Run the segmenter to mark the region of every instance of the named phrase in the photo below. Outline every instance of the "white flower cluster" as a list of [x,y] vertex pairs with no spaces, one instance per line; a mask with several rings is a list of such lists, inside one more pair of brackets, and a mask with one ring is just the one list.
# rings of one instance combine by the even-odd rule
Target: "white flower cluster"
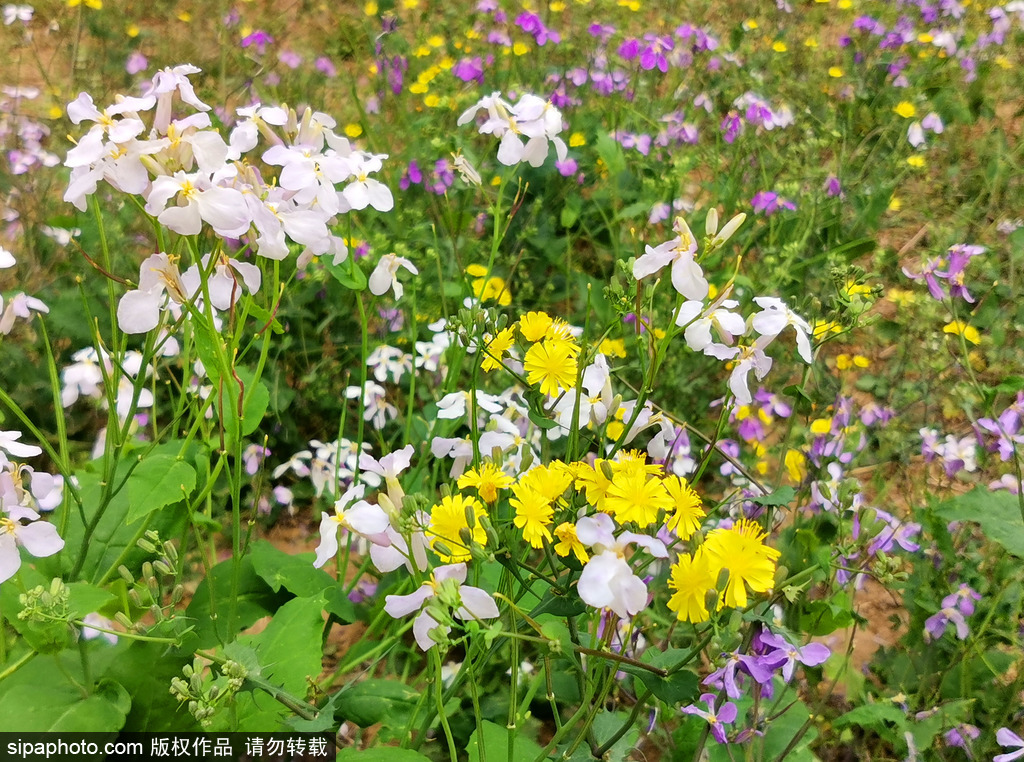
[[[391,190],[370,175],[380,170],[386,155],[374,155],[353,148],[347,139],[334,133],[335,121],[327,115],[306,110],[301,117],[280,107],[257,104],[237,110],[239,120],[226,142],[209,119],[210,107],[198,99],[188,78],[201,70],[187,64],[159,71],[142,97],[121,97],[101,111],[86,92],[68,105],[68,114],[73,123],[90,122],[94,124],[69,152],[65,164],[72,172],[64,198],[82,211],[101,180],[123,192],[141,197],[145,210],[170,230],[185,235],[199,234],[204,224],[224,238],[247,237],[258,254],[278,261],[289,254],[289,240],[303,247],[304,257],[332,254],[336,264],[348,255],[344,240],[330,232],[338,214],[371,206],[381,212],[393,209]],[[172,118],[173,96],[194,111],[187,116]],[[258,149],[261,143],[267,144],[260,154],[263,169],[245,155]],[[274,166],[280,168],[276,178],[264,179]]]
[[43,452],[40,447],[19,442],[22,435],[19,431],[0,431],[0,583],[7,581],[17,572],[21,564],[20,546],[35,557],[48,557],[58,552],[65,546],[54,525],[40,519],[40,512],[51,511],[61,503],[63,498],[63,480],[61,476],[35,471],[29,466],[10,461],[7,454],[20,458],[37,456]]
[[540,167],[546,159],[549,151],[549,144],[553,142],[559,162],[567,159],[567,146],[558,135],[563,129],[562,114],[551,103],[535,95],[525,93],[514,106],[503,99],[499,91],[484,97],[460,116],[457,123],[461,126],[474,120],[480,110],[486,110],[487,117],[479,127],[479,133],[493,135],[500,140],[497,157],[500,163],[506,166],[513,166],[525,161],[534,167]]
[[[777,297],[757,297],[753,299],[761,311],[746,320],[734,310],[740,304],[729,297],[732,288],[727,288],[715,299],[709,299],[710,287],[697,260],[698,242],[683,218],[675,220],[675,238],[656,247],[647,246],[645,254],[635,260],[632,274],[638,280],[658,272],[667,266],[671,266],[671,280],[676,292],[686,299],[676,313],[675,323],[684,329],[684,338],[691,349],[725,361],[734,361],[728,387],[740,404],[751,404],[752,398],[747,378],[752,370],[760,381],[772,367],[772,359],[765,354],[764,349],[788,327],[794,328],[799,356],[807,363],[812,362],[811,326]],[[718,231],[718,215],[713,210],[708,216],[706,235],[710,249],[724,244],[743,222],[745,215],[737,215]],[[752,336],[747,344],[732,345],[736,337]]]

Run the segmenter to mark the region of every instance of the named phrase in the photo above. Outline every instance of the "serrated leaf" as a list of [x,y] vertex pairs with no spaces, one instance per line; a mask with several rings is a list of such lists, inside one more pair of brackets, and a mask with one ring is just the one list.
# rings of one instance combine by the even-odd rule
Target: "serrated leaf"
[[1002,546],[1007,552],[1024,559],[1024,528],[1017,497],[1006,491],[993,491],[983,487],[977,487],[969,492],[944,502],[935,508],[935,513],[946,521],[967,521],[979,524],[984,535],[990,540]]
[[274,615],[265,629],[258,634],[240,637],[237,642],[254,650],[260,665],[262,677],[300,699],[306,694],[307,678],[316,678],[322,670],[322,636],[325,624],[323,618],[324,599],[320,596],[310,598],[296,598],[283,605]]
[[167,505],[176,503],[187,498],[195,488],[197,478],[195,469],[189,464],[172,456],[163,454],[150,454],[136,467],[128,481],[127,487],[129,502],[126,521],[130,524]]

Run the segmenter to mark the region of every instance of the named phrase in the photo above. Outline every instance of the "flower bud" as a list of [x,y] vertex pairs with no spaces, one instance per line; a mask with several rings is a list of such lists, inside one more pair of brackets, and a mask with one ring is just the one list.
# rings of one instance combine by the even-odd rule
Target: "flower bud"
[[718,221],[719,223],[717,209],[713,207],[707,213],[705,225],[706,235],[709,237],[714,237],[718,229]]

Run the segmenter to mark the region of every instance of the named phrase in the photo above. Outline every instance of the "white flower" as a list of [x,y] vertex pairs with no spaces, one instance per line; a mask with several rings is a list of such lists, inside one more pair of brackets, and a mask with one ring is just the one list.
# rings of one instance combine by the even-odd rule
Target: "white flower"
[[393,196],[389,188],[376,179],[368,177],[369,173],[379,171],[382,166],[382,161],[388,155],[375,155],[356,152],[350,159],[350,170],[354,180],[343,189],[342,196],[352,209],[361,210],[371,206],[378,211],[385,212],[390,211],[394,205]]
[[755,297],[753,301],[763,309],[751,318],[751,327],[767,340],[761,346],[766,346],[788,326],[792,326],[795,330],[798,353],[805,362],[811,363],[813,358],[810,341],[811,327],[805,320],[788,308],[782,300],[772,297]]
[[[237,237],[248,230],[251,222],[244,196],[239,190],[219,186],[212,183],[210,175],[200,172],[188,174],[179,170],[172,176],[160,176],[153,180],[145,208],[147,212],[172,231],[185,235],[195,235],[200,232],[204,221],[222,236]],[[176,204],[167,206],[174,199]]]
[[0,431],[0,450],[5,451],[11,455],[21,458],[38,456],[42,453],[42,449],[37,446],[24,444],[17,441],[22,437],[22,432],[13,430],[9,431]]
[[404,292],[404,288],[398,280],[397,275],[399,268],[403,267],[414,274],[418,274],[418,270],[410,260],[392,253],[383,255],[369,279],[369,289],[374,295],[380,296],[387,292],[389,288],[393,290],[395,299],[400,299]]
[[[0,319],[0,334],[7,335],[13,330],[14,323],[16,318],[30,319],[33,311],[44,314],[49,312],[47,305],[40,300],[22,293],[18,293],[11,298]],[[4,305],[3,300],[0,296],[0,306]]]
[[577,587],[581,600],[596,608],[609,608],[624,620],[634,616],[647,606],[647,589],[642,580],[634,574],[624,555],[629,544],[639,544],[655,557],[668,558],[667,550],[661,541],[651,537],[631,532],[621,532],[617,538],[614,534],[614,520],[606,514],[600,513],[594,516],[581,518],[576,525],[577,537],[582,544],[592,547],[595,551],[583,569]]
[[342,527],[367,539],[376,544],[383,544],[388,542],[384,534],[390,523],[388,517],[380,507],[369,503],[362,499],[366,486],[361,484],[348,490],[335,502],[333,514],[324,511],[320,525],[321,541],[316,550],[316,559],[313,566],[319,568],[338,553],[338,532]]
[[[448,613],[461,620],[480,620],[497,618],[500,614],[496,603],[489,593],[479,588],[462,584],[468,575],[465,563],[437,567],[432,574],[430,581],[426,582],[414,593],[402,596],[386,595],[385,611],[394,618],[401,618],[415,611],[421,611],[414,622],[413,631],[417,644],[425,652],[437,643],[431,636],[439,628],[445,636],[450,630],[450,626],[437,620],[433,614],[442,615]],[[438,598],[436,607],[432,604],[434,598]]]
[[0,269],[7,269],[13,267],[17,264],[16,260],[11,252],[2,246],[0,246]]
[[[236,303],[242,292],[242,284],[251,293],[258,291],[261,284],[261,271],[253,264],[232,259],[221,253],[207,284],[212,306],[221,311],[227,311]],[[190,296],[202,290],[198,265],[192,265],[182,276],[181,280]],[[206,254],[201,259],[202,270],[207,272],[210,255]]]
[[129,334],[140,334],[149,332],[159,324],[161,307],[165,304],[165,292],[175,303],[180,304],[188,301],[191,295],[182,280],[175,262],[166,253],[156,253],[142,261],[140,268],[138,289],[127,292],[120,300],[117,311],[118,324],[122,331]]
[[[0,514],[0,583],[7,581],[17,572],[21,564],[21,557],[18,547],[24,547],[28,553],[38,558],[47,557],[59,552],[64,546],[64,541],[59,536],[55,527],[44,521],[39,521],[40,515],[33,510],[20,506],[14,506],[4,515]],[[21,524],[22,520],[28,520],[28,524]]]
[[645,253],[634,262],[633,274],[636,281],[658,272],[666,266],[671,265],[671,280],[676,291],[690,300],[701,301],[707,297],[709,290],[709,285],[695,259],[697,248],[697,242],[685,221],[680,216],[676,219],[675,228],[677,237],[656,247],[646,246]]
[[[739,305],[735,300],[728,299],[728,289],[717,300],[706,308],[702,301],[685,301],[676,316],[676,324],[684,328],[684,337],[689,347],[693,350],[710,354],[709,349],[712,345],[725,347],[732,343],[734,336],[743,334],[747,328],[741,315],[731,310]],[[721,340],[722,344],[714,344],[713,333]]]

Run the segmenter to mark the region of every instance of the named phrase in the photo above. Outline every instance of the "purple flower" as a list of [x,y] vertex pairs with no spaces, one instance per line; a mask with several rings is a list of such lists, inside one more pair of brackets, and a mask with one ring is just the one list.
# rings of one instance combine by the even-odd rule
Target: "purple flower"
[[400,190],[406,190],[413,184],[418,185],[423,182],[423,176],[416,160],[411,160],[399,183]]
[[462,58],[452,67],[452,74],[462,81],[467,82],[475,81],[478,85],[483,85],[484,80],[483,75],[484,68],[482,58],[478,56],[473,58]]
[[638,57],[640,48],[639,39],[631,38],[624,41],[618,48],[618,55],[625,60],[630,61]]
[[560,175],[564,177],[571,177],[578,171],[578,164],[575,159],[568,158],[564,161],[556,161],[555,166]]
[[940,638],[947,629],[948,624],[953,623],[956,629],[957,638],[964,641],[969,633],[969,628],[963,615],[954,606],[946,606],[925,621],[925,637],[926,641]]
[[720,125],[720,129],[724,133],[723,138],[727,144],[732,144],[742,130],[742,121],[739,115],[736,111],[730,111],[723,120]]
[[825,662],[830,657],[831,651],[825,645],[813,642],[799,648],[792,645],[779,635],[771,633],[762,633],[760,637],[762,643],[775,650],[768,652],[763,658],[763,663],[773,669],[781,666],[784,681],[789,682],[793,675],[797,661],[806,666],[817,666]]
[[763,212],[766,216],[770,216],[782,209],[787,209],[792,211],[796,209],[795,203],[781,197],[776,193],[772,191],[760,191],[751,199],[751,204],[755,212]]
[[314,68],[328,78],[334,78],[337,74],[337,69],[331,60],[325,56],[321,56],[316,59],[314,63]]
[[241,39],[242,48],[255,47],[256,51],[261,55],[265,52],[267,46],[274,43],[274,38],[263,30],[256,30]]
[[126,72],[130,75],[134,75],[146,70],[148,66],[148,60],[143,54],[138,51],[133,51],[129,56],[125,65]]
[[977,727],[970,724],[963,724],[944,732],[943,737],[948,746],[967,749],[970,742],[976,739],[980,736],[980,731]]
[[709,675],[703,680],[702,684],[724,690],[729,698],[739,698],[742,694],[737,681],[737,676],[740,671],[749,675],[760,685],[765,685],[771,681],[771,670],[761,657],[735,652],[729,655],[724,666]]
[[282,50],[278,56],[278,60],[284,65],[290,69],[294,70],[302,63],[302,59],[300,55],[293,51],[289,50]]
[[980,601],[982,596],[976,591],[965,583],[961,583],[957,591],[945,597],[940,604],[944,607],[955,607],[959,612],[965,616],[973,615],[975,611],[975,602]]
[[839,178],[834,175],[829,175],[826,180],[824,188],[828,197],[838,197],[842,198],[844,196]]
[[1001,746],[1008,747],[1017,747],[1016,751],[998,755],[994,757],[992,762],[1010,762],[1024,756],[1024,740],[1012,731],[1005,727],[998,730],[996,736],[996,740]]
[[734,703],[726,701],[719,709],[715,710],[715,702],[716,698],[714,694],[702,694],[699,700],[706,704],[707,710],[703,709],[698,705],[690,705],[682,709],[683,713],[699,716],[709,723],[712,735],[718,743],[726,743],[726,734],[724,725],[733,723],[739,713]]

